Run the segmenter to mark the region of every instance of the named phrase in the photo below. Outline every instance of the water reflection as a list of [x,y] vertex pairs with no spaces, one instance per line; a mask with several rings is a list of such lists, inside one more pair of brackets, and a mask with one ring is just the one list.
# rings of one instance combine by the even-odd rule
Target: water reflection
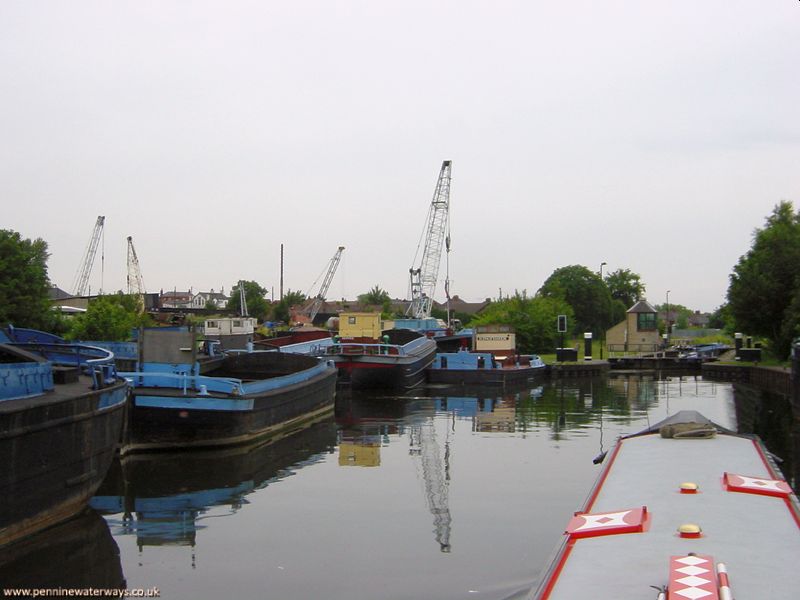
[[[295,474],[305,466],[317,462],[323,454],[332,452],[336,437],[335,423],[328,419],[285,437],[255,446],[247,446],[226,450],[141,454],[130,455],[114,464],[111,472],[91,502],[91,506],[105,515],[115,535],[135,535],[140,552],[145,546],[196,546],[198,532],[204,528],[206,519],[235,514],[249,503],[246,496]],[[208,512],[213,507],[228,507],[227,511]]]
[[[430,387],[405,396],[381,396],[344,390],[337,394],[335,419],[269,446],[224,454],[138,457],[126,460],[109,479],[94,504],[103,507],[120,545],[129,586],[159,586],[165,598],[263,597],[265,588],[274,598],[368,598],[415,599],[506,598],[534,587],[573,511],[580,508],[600,469],[591,459],[611,447],[619,436],[636,432],[682,409],[696,409],[725,427],[756,430],[777,455],[797,442],[770,441],[769,430],[780,436],[790,432],[782,405],[744,390],[690,376],[662,378],[650,373],[596,379],[561,380],[503,390],[457,387]],[[187,557],[196,550],[200,558],[197,569]],[[796,470],[797,461],[785,457],[784,466]],[[150,545],[171,546],[152,553]]]
[[122,589],[126,587],[120,560],[119,549],[113,538],[105,521],[97,512],[88,509],[75,518],[0,550],[0,587],[9,588],[49,589],[66,588],[84,589],[89,587]]

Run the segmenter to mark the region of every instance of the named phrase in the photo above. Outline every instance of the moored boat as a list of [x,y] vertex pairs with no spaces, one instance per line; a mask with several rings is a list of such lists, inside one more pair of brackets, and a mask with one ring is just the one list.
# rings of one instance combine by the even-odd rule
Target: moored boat
[[200,361],[193,331],[171,332],[165,336],[156,330],[145,330],[141,339],[143,360],[140,372],[122,373],[130,381],[132,398],[129,423],[123,453],[145,450],[222,446],[245,443],[289,429],[333,411],[337,370],[330,361],[307,356],[277,352],[229,352]]
[[325,356],[333,358],[343,383],[348,383],[355,389],[371,389],[376,388],[401,390],[414,388],[425,382],[426,370],[434,360],[436,352],[436,342],[416,331],[398,329],[384,330],[381,341],[340,340],[325,349]]
[[105,476],[121,438],[127,397],[127,383],[115,373],[112,353],[93,347],[61,343],[10,343],[0,343],[0,500],[0,547],[72,517],[83,509]]
[[385,323],[379,313],[340,313],[339,333],[331,345],[323,348],[324,355],[334,360],[339,372],[339,378],[342,383],[350,384],[353,389],[385,389],[406,390],[425,383],[425,371],[433,361],[436,353],[436,343],[422,332],[408,329],[384,328]]
[[695,411],[683,411],[643,432],[618,440],[583,508],[568,522],[564,537],[549,568],[533,595],[537,599],[571,599],[585,597],[617,599],[653,597],[672,599],[793,598],[797,595],[796,565],[800,552],[800,508],[797,498],[778,470],[758,437],[739,435],[714,424]]
[[546,366],[538,355],[521,355],[517,357],[509,357],[499,362],[490,352],[472,352],[464,350],[458,352],[446,353],[438,353],[427,373],[428,383],[501,385],[527,381],[542,375],[546,372]]

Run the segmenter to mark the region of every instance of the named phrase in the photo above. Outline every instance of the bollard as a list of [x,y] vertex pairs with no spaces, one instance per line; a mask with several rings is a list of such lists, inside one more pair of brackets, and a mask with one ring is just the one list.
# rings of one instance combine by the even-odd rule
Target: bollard
[[742,347],[743,343],[743,333],[735,333],[735,356],[738,361],[739,359],[740,351]]
[[584,352],[584,360],[588,361],[592,361],[592,334],[593,333],[589,332],[584,334],[584,341],[585,345]]

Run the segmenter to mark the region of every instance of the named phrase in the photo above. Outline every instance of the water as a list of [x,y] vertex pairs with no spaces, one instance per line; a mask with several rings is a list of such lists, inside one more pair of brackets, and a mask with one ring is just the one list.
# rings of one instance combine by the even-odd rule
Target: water
[[[611,448],[618,435],[636,432],[681,409],[696,409],[722,426],[737,429],[737,395],[732,386],[684,376],[661,381],[649,376],[616,376],[600,380],[556,381],[507,393],[458,388],[421,389],[408,396],[362,395],[340,390],[335,416],[269,445],[226,452],[135,456],[115,465],[92,504],[108,524],[97,528],[97,514],[88,514],[83,539],[72,544],[95,558],[66,567],[75,578],[86,570],[83,586],[100,580],[131,589],[158,587],[162,598],[391,599],[520,598],[537,583],[573,511],[581,506],[601,468],[591,459]],[[34,550],[14,570],[17,586],[46,572],[57,579],[62,561]],[[49,532],[41,537],[46,547],[56,537],[71,557],[69,536]],[[110,535],[119,547],[119,560],[108,560]],[[752,422],[759,408],[744,412]],[[97,564],[110,564],[99,576]]]

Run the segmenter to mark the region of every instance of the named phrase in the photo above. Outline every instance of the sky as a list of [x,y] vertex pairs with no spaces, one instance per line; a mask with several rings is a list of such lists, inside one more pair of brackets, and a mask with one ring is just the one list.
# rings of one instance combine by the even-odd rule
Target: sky
[[797,0],[551,1],[169,1],[81,1],[3,0],[0,4],[0,227],[48,242],[50,281],[70,292],[98,215],[107,218],[90,281],[92,292],[127,290],[127,236],[132,236],[147,290],[227,291],[240,279],[256,281],[279,297],[281,244],[284,248],[284,289],[316,293],[337,246],[346,248],[327,297],[352,299],[377,285],[396,298],[408,298],[408,270],[419,263],[418,248],[443,160],[452,160],[450,207],[451,252],[440,268],[436,300],[444,301],[444,277],[449,274],[451,293],[471,302],[539,288],[556,268],[581,264],[594,271],[628,269],[640,275],[651,304],[674,303],[709,312],[724,302],[730,273],[776,204],[787,199],[800,208],[800,8]]

